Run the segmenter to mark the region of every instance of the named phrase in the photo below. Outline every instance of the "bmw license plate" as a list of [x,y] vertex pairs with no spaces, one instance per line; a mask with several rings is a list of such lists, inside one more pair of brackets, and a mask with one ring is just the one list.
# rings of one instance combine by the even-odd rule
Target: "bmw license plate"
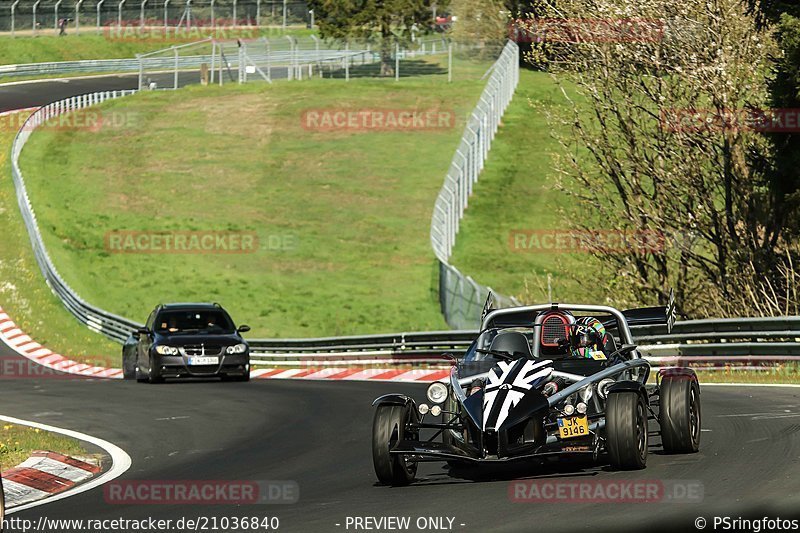
[[215,365],[219,363],[219,357],[188,357],[188,365]]
[[560,418],[557,421],[559,430],[560,438],[565,439],[586,436],[589,434],[588,420],[586,416],[572,416],[574,417]]

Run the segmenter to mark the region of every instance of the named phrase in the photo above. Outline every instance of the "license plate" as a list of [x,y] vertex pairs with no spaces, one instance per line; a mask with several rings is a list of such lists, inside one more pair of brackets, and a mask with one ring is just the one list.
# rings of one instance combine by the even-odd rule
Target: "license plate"
[[588,420],[586,416],[573,416],[575,417],[558,418],[558,425],[560,436],[560,438],[565,439],[586,436],[589,434]]
[[189,357],[188,362],[189,365],[214,365],[219,363],[219,357]]

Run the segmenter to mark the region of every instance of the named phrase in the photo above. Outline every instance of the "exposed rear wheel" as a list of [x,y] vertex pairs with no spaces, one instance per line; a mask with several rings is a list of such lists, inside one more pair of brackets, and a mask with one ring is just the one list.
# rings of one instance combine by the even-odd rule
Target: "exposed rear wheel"
[[642,395],[634,391],[621,391],[609,394],[606,409],[606,446],[612,467],[621,470],[635,470],[645,468],[646,464],[648,447],[648,418],[647,409]]
[[378,405],[373,422],[373,462],[375,471],[379,481],[384,484],[396,486],[401,485],[407,485],[415,479],[418,464],[408,461],[406,456],[389,453],[399,441],[416,439],[415,435],[409,433],[406,428],[406,424],[412,420],[409,406],[391,405]]
[[699,445],[701,422],[701,415],[699,387],[696,381],[686,376],[665,376],[660,386],[659,411],[659,420],[663,446],[666,453],[674,454],[693,453],[699,451]]

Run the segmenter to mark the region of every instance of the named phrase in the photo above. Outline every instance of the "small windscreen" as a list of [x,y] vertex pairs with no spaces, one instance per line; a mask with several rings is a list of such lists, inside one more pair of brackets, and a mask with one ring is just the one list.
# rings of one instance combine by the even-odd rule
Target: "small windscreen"
[[235,328],[228,315],[220,310],[211,309],[209,310],[198,310],[164,311],[160,313],[156,321],[156,328],[159,332],[175,334],[202,332],[221,334],[222,333],[233,333]]

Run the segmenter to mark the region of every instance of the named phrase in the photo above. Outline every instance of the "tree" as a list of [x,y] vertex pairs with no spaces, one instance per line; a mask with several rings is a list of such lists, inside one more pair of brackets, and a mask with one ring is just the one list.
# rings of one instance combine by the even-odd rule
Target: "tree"
[[487,44],[496,45],[501,43],[507,39],[509,28],[511,21],[503,1],[499,0],[453,0],[451,7],[452,12],[456,19],[451,34],[454,41],[463,43],[487,45]]
[[[674,287],[684,315],[701,316],[781,312],[796,301],[794,269],[797,247],[787,229],[782,195],[768,174],[773,149],[755,125],[770,106],[771,59],[778,50],[769,28],[760,26],[739,0],[559,0],[559,11],[548,16],[561,22],[553,33],[561,45],[554,50],[561,55],[551,64],[565,95],[577,93],[569,117],[561,117],[571,134],[561,138],[562,149],[557,164],[562,187],[573,200],[574,209],[566,210],[568,224],[589,234],[598,229],[622,233],[629,246],[610,249],[601,241],[587,243],[610,281],[615,299],[644,304],[663,302],[670,287]],[[763,306],[759,299],[766,291],[774,294],[775,305]]]
[[412,39],[412,27],[427,28],[432,18],[433,6],[438,3],[430,0],[309,0],[309,7],[314,10],[321,37],[337,39],[344,41],[361,40],[378,46],[381,58],[381,76],[394,76],[394,52],[396,44],[407,45]]

